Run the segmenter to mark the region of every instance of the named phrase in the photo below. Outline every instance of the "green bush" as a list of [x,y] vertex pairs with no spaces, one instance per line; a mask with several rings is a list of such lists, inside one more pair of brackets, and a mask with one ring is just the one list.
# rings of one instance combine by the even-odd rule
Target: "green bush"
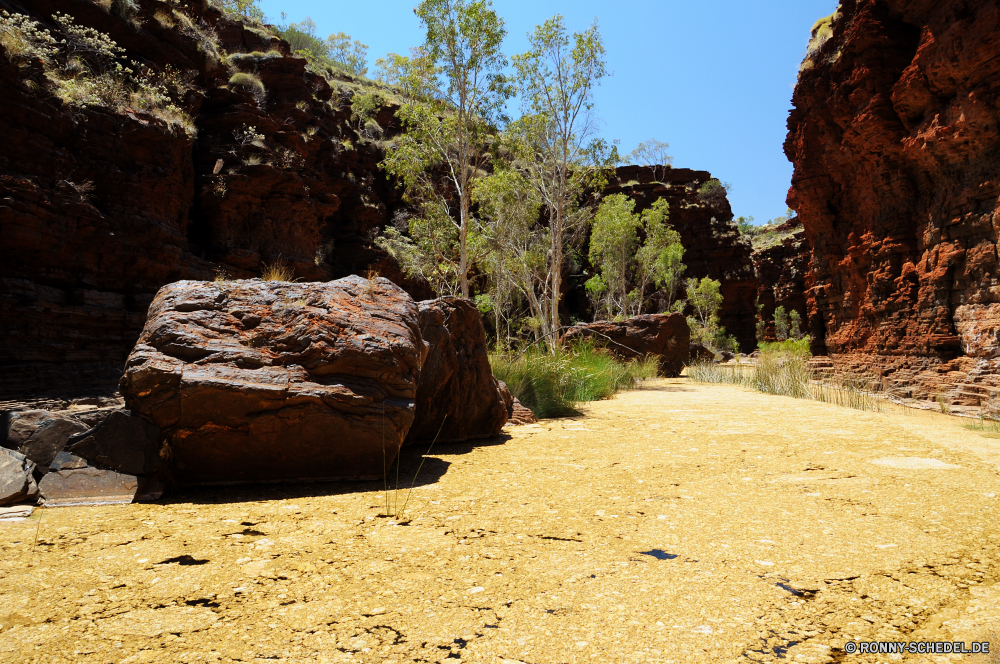
[[760,342],[758,348],[762,354],[777,352],[782,353],[810,356],[810,341],[808,337],[798,339],[788,339],[783,341],[773,342]]
[[266,94],[265,87],[258,76],[247,73],[239,72],[230,76],[229,83],[230,86],[242,87],[252,93],[259,103],[265,98]]
[[592,343],[584,343],[559,350],[552,354],[533,347],[522,354],[504,353],[492,354],[490,360],[495,376],[506,383],[512,394],[539,418],[564,416],[576,413],[574,406],[579,403],[609,398],[619,391],[633,388],[639,381],[656,377],[657,371],[657,358],[626,362],[621,362],[605,350],[597,348]]

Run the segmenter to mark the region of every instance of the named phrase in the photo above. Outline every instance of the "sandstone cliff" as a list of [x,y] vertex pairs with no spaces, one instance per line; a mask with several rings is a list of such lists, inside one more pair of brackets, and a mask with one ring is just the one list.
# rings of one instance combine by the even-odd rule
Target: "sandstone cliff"
[[[642,166],[626,166],[617,169],[616,178],[604,191],[604,195],[623,193],[636,200],[635,212],[639,212],[649,207],[659,198],[665,198],[670,204],[670,223],[680,234],[684,249],[685,279],[709,277],[720,281],[724,300],[719,312],[721,324],[737,339],[743,351],[749,352],[756,346],[754,302],[757,286],[751,255],[751,244],[739,235],[728,200],[722,199],[714,208],[699,199],[698,188],[713,177],[709,172],[676,168],[658,169]],[[585,296],[581,289],[571,300],[571,305]]]
[[998,123],[1000,56],[1000,3],[916,0],[845,0],[824,27],[819,24],[795,90],[785,151],[796,167],[787,203],[798,212],[813,250],[807,297],[815,352],[828,352],[834,364],[882,375],[904,394],[973,405],[997,392],[1000,349],[1000,287],[996,246],[1000,222],[1000,129]]
[[[348,76],[324,77],[307,70],[305,60],[288,56],[288,45],[262,30],[228,20],[208,3],[138,0],[139,13],[126,19],[89,0],[0,0],[0,10],[28,15],[57,38],[63,36],[52,15],[63,11],[78,23],[107,34],[125,49],[125,57],[178,83],[170,89],[184,122],[171,122],[134,104],[69,103],[48,78],[42,60],[0,51],[0,245],[0,395],[114,385],[125,358],[141,330],[148,305],[159,286],[181,279],[210,279],[221,270],[232,276],[254,276],[267,264],[284,263],[304,280],[335,278],[380,262],[381,273],[403,284],[419,299],[431,294],[406,280],[371,245],[372,230],[386,223],[401,204],[401,193],[377,170],[382,141],[392,137],[394,108],[387,102],[375,118],[380,133],[367,132],[352,116],[352,98],[364,88]],[[260,80],[262,93],[232,82],[239,71]]]

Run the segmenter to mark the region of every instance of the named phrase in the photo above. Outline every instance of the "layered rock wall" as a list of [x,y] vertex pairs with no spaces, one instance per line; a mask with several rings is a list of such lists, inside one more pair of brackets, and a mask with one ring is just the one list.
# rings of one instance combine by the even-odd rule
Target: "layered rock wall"
[[[750,243],[740,235],[727,199],[723,199],[714,209],[698,197],[699,187],[713,178],[709,172],[687,169],[638,166],[626,166],[617,169],[616,178],[604,191],[605,195],[624,193],[636,201],[635,211],[639,212],[649,207],[660,198],[666,199],[670,206],[669,222],[680,234],[685,251],[683,262],[687,267],[683,278],[698,278],[709,277],[720,281],[723,301],[719,314],[721,323],[738,341],[742,350],[748,352],[755,347],[755,299],[757,284],[751,257],[752,249]],[[585,296],[579,292],[577,299]]]
[[[113,389],[127,354],[140,334],[153,295],[161,285],[183,279],[210,279],[220,271],[235,277],[259,274],[266,264],[283,263],[302,279],[330,279],[362,270],[372,264],[423,300],[430,291],[403,278],[392,261],[372,248],[373,230],[386,223],[401,204],[401,193],[376,168],[382,156],[380,141],[393,136],[393,106],[386,104],[376,118],[386,132],[381,136],[366,135],[352,117],[351,102],[359,87],[347,77],[328,80],[305,69],[305,60],[288,56],[288,45],[261,30],[227,20],[208,3],[137,0],[138,14],[130,22],[87,0],[0,0],[0,10],[28,15],[59,38],[52,15],[60,11],[108,35],[126,50],[125,57],[163,71],[175,71],[185,93],[176,101],[192,123],[185,128],[131,107],[117,110],[101,104],[82,105],[63,102],[44,76],[41,61],[21,61],[0,53],[0,245],[0,396]],[[237,72],[250,72],[263,82],[265,94],[259,98],[229,80]]]
[[796,167],[787,203],[798,212],[813,250],[807,296],[815,352],[828,353],[833,363],[880,375],[908,395],[971,404],[996,395],[1000,350],[1000,286],[996,245],[1000,224],[1000,39],[1000,2],[913,0],[844,0],[832,22],[832,37],[815,37],[795,90],[785,151]]
[[756,239],[752,258],[758,285],[756,297],[759,319],[764,322],[761,331],[763,340],[776,341],[774,318],[775,311],[780,305],[786,312],[797,311],[801,317],[801,332],[808,335],[808,309],[806,299],[806,286],[812,254],[804,230],[797,219],[793,219],[776,227],[758,243]]

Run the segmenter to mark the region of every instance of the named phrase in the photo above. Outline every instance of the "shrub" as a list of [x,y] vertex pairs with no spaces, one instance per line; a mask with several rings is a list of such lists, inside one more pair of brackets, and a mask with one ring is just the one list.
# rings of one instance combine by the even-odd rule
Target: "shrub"
[[58,52],[58,41],[51,35],[49,31],[41,28],[39,23],[24,15],[18,14],[10,14],[6,11],[0,11],[0,43],[6,51],[8,58],[14,63],[29,61],[37,58],[45,63],[51,62]]
[[608,352],[589,343],[583,343],[567,348],[559,348],[552,354],[533,347],[520,354],[492,354],[490,360],[495,376],[506,383],[514,396],[539,418],[565,416],[575,413],[574,405],[583,402],[609,398],[619,391],[632,388],[640,381],[656,377],[657,358],[622,363]]
[[732,187],[730,183],[724,183],[714,178],[709,180],[700,187],[698,191],[698,196],[701,201],[712,208],[720,209],[725,201],[728,190]]
[[229,82],[229,86],[240,87],[252,93],[258,103],[262,103],[266,97],[266,90],[260,78],[253,74],[242,72],[237,72],[230,77]]
[[773,315],[775,326],[775,335],[778,341],[783,341],[788,338],[789,330],[789,319],[785,309],[783,306],[777,306]]

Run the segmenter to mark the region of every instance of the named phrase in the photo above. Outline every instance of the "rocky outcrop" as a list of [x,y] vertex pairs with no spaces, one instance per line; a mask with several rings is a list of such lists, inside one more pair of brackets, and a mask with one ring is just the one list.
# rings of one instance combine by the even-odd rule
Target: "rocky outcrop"
[[27,410],[16,412],[5,413],[0,422],[0,445],[24,455],[44,473],[57,454],[63,451],[71,437],[87,430],[86,426],[69,415],[42,410]]
[[768,232],[759,238],[755,238],[752,259],[758,284],[756,301],[760,318],[764,323],[763,340],[776,341],[774,314],[777,307],[783,307],[786,312],[797,311],[801,317],[801,332],[808,335],[808,310],[806,300],[806,285],[812,253],[803,228],[796,217],[782,224],[768,228]]
[[[954,403],[971,403],[995,395],[1000,349],[1000,286],[996,245],[1000,228],[1000,129],[996,80],[1000,72],[1000,9],[995,2],[931,2],[927,0],[844,0],[832,20],[830,37],[816,33],[795,90],[785,151],[796,167],[787,203],[798,212],[813,250],[807,296],[815,352],[828,353],[832,362],[854,363],[891,380],[897,373],[917,396],[939,395]],[[927,380],[927,374],[951,377],[945,382]]]
[[[733,213],[724,195],[710,205],[698,196],[698,188],[713,177],[709,172],[686,169],[638,166],[617,168],[615,179],[603,191],[604,195],[624,193],[636,201],[635,211],[639,212],[649,207],[660,198],[666,199],[670,206],[669,222],[680,234],[685,252],[683,262],[687,267],[683,278],[698,278],[709,277],[720,281],[723,300],[719,313],[721,325],[738,340],[742,350],[749,353],[756,345],[755,333],[756,311],[754,307],[757,285],[751,254],[752,248],[733,222]],[[581,276],[577,289],[569,294],[568,307],[583,308],[587,299],[581,283],[587,279]]]
[[445,297],[419,303],[420,334],[430,348],[419,379],[416,402],[416,416],[405,443],[453,442],[498,435],[507,420],[508,413],[504,397],[511,398],[493,375],[487,352],[487,340],[480,313],[472,301],[457,297]]
[[183,281],[162,288],[153,301],[144,331],[129,359],[120,387],[130,409],[158,426],[165,441],[164,455],[175,479],[182,483],[208,483],[310,478],[372,478],[382,476],[395,457],[413,421],[418,378],[427,350],[420,333],[417,306],[403,290],[385,279],[350,277],[326,283],[265,282],[260,280],[214,283]]
[[130,475],[145,476],[159,472],[164,464],[160,456],[160,432],[157,427],[144,419],[125,411],[118,411],[110,413],[107,418],[92,430],[73,436],[67,443],[67,451],[62,453],[76,455],[99,467]]
[[651,356],[658,358],[660,376],[678,376],[689,360],[690,331],[684,316],[678,313],[668,314],[649,314],[637,316],[620,322],[603,321],[574,325],[564,334],[561,340],[567,342],[590,340],[625,361]]
[[[125,360],[140,333],[153,295],[164,284],[185,279],[211,279],[220,271],[234,277],[259,275],[266,264],[283,263],[299,278],[324,280],[363,271],[372,264],[423,300],[431,295],[425,285],[405,279],[394,262],[372,245],[373,231],[389,222],[402,204],[400,191],[378,171],[383,145],[398,130],[387,102],[375,118],[384,134],[365,131],[352,117],[353,81],[316,75],[280,41],[260,29],[226,19],[210,2],[164,3],[153,0],[133,0],[138,12],[130,22],[90,0],[0,0],[0,10],[29,15],[58,39],[63,38],[51,16],[59,11],[73,16],[76,22],[107,34],[126,50],[125,57],[171,75],[171,99],[189,124],[185,127],[131,106],[118,109],[99,104],[73,105],[62,101],[42,71],[42,61],[16,62],[0,51],[0,203],[0,381],[0,396],[113,392]],[[260,78],[266,92],[258,98],[229,79],[240,71]]]
[[0,448],[0,506],[34,499],[38,490],[34,477],[35,465],[23,455],[8,449]]

